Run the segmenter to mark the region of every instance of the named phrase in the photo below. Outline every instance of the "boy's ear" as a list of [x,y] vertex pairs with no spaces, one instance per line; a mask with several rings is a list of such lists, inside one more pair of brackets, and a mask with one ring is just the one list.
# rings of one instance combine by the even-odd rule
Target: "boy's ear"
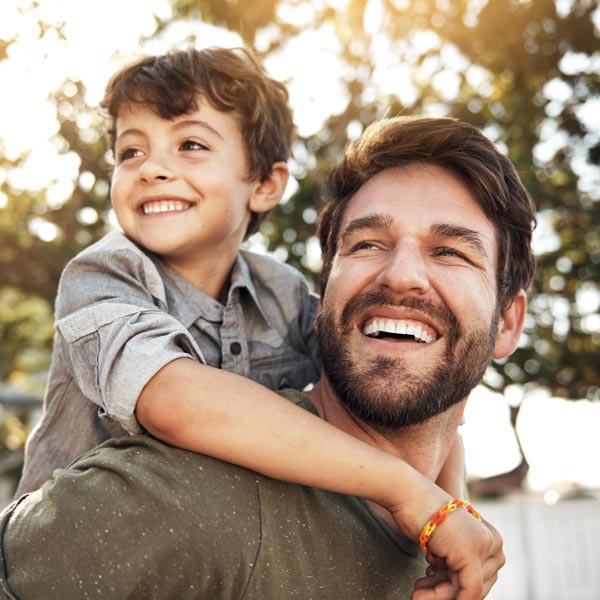
[[516,348],[523,329],[527,307],[526,295],[524,290],[520,290],[511,303],[502,314],[498,326],[493,354],[494,359],[501,359],[510,355]]
[[268,177],[263,181],[257,183],[249,200],[249,210],[256,213],[260,213],[268,211],[275,207],[283,195],[285,191],[289,177],[289,172],[286,161],[275,162]]

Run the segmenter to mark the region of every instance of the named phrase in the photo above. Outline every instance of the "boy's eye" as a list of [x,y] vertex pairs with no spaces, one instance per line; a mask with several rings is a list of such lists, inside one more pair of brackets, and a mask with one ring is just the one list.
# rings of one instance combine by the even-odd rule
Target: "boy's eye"
[[117,158],[119,163],[129,159],[134,158],[141,155],[142,151],[137,148],[126,148],[118,153]]
[[195,140],[186,140],[181,144],[180,149],[184,151],[209,150],[207,146]]

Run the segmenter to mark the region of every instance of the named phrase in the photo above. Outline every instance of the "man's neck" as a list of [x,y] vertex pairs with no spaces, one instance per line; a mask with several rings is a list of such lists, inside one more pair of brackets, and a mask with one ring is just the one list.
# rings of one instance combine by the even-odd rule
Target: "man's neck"
[[429,479],[435,481],[454,441],[466,400],[462,401],[443,413],[420,424],[393,431],[388,429],[378,429],[365,423],[349,412],[333,391],[326,377],[322,376],[320,380],[308,394],[322,418],[347,433],[373,446],[399,457]]

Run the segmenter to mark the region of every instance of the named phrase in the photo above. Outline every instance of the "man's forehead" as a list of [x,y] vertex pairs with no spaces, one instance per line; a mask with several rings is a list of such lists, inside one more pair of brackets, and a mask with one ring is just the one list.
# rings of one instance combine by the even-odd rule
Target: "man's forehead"
[[405,230],[416,229],[434,235],[454,237],[461,236],[485,253],[494,254],[497,239],[495,226],[487,216],[470,190],[460,177],[447,169],[434,165],[415,163],[411,165],[383,170],[367,181],[348,202],[338,232],[340,238],[362,229],[390,230],[396,228]]

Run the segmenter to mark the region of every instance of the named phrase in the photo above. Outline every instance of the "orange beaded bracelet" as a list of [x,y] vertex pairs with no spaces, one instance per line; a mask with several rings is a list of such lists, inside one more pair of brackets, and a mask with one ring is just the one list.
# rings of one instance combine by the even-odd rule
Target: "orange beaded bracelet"
[[459,508],[464,508],[476,519],[481,520],[481,516],[469,502],[461,499],[453,499],[446,504],[436,513],[431,518],[424,527],[419,536],[419,543],[421,548],[425,553],[427,550],[427,543],[435,530],[446,518],[448,514]]

